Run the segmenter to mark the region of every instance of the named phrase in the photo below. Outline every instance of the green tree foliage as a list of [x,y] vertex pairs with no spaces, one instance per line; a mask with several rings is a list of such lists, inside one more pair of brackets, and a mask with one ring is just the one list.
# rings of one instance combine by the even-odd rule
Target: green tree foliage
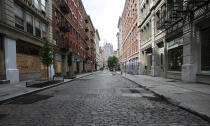
[[42,63],[47,66],[47,71],[48,73],[48,68],[53,62],[53,49],[50,45],[48,40],[46,39],[44,39],[44,46],[41,48],[40,53],[40,58]]
[[109,57],[107,63],[108,61],[108,67],[111,68],[115,67],[117,65],[117,61],[118,61],[117,57],[113,56],[111,57]]

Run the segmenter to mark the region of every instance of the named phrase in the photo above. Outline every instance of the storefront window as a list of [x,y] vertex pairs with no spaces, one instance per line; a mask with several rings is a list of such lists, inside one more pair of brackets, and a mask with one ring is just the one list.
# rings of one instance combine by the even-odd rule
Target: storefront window
[[202,71],[206,71],[210,72],[210,38],[209,34],[210,32],[210,28],[206,29],[201,31],[202,38],[202,40],[201,44],[202,42],[201,49],[201,69]]
[[6,79],[5,78],[5,68],[4,63],[5,63],[4,59],[3,46],[3,42],[1,36],[0,39],[0,80]]
[[168,53],[168,70],[171,71],[181,71],[183,62],[183,46],[180,46],[169,50]]

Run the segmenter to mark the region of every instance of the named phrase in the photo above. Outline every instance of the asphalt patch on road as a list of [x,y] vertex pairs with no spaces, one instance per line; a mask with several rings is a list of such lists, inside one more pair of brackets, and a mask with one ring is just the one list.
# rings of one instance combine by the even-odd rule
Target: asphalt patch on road
[[136,89],[129,89],[131,93],[140,93],[140,91]]
[[1,120],[7,116],[9,115],[7,114],[0,114],[0,120]]
[[21,97],[14,100],[8,103],[9,104],[31,104],[41,101],[46,100],[54,96],[48,95],[44,95],[36,94],[32,94],[30,95]]
[[145,96],[142,97],[145,98],[151,101],[160,102],[167,102],[165,98],[155,95],[155,97]]

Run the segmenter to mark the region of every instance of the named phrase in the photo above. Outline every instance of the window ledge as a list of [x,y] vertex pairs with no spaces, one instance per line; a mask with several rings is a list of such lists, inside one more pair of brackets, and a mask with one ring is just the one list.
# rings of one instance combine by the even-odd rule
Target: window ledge
[[198,76],[210,76],[210,72],[202,72],[200,73],[195,74]]
[[181,71],[166,71],[169,73],[181,74]]

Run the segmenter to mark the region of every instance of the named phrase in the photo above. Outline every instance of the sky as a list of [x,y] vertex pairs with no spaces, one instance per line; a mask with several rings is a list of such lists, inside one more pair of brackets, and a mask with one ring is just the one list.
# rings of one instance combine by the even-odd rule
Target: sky
[[105,40],[106,41],[109,43],[112,43],[113,45],[114,50],[117,50],[117,39],[116,35],[118,31],[117,25],[118,25],[119,18],[122,14],[124,8],[125,0],[82,0],[87,13],[91,16],[91,19],[95,28],[98,29],[101,40],[100,42],[100,46],[103,46]]

